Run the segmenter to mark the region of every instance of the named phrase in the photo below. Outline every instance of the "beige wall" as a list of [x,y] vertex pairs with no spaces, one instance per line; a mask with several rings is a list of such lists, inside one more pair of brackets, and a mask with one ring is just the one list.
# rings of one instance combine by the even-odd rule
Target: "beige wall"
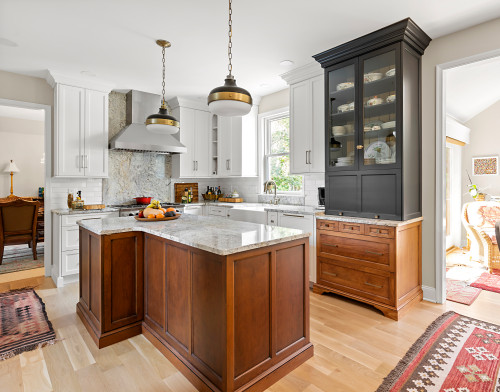
[[48,105],[53,106],[53,100],[54,100],[52,87],[47,83],[45,79],[22,75],[8,72],[0,70],[0,98]]
[[286,88],[275,93],[262,97],[259,107],[259,114],[268,112],[274,110],[289,106],[289,90],[290,89]]
[[466,168],[471,176],[473,184],[476,184],[480,190],[484,190],[487,194],[494,195],[500,195],[500,175],[490,176],[474,176],[472,170],[472,158],[484,156],[498,156],[500,153],[500,118],[498,114],[500,113],[500,100],[468,121],[465,125],[471,129],[470,138],[470,144],[465,145],[462,152],[462,175],[463,193],[467,192],[467,185],[470,183],[465,172]]
[[422,103],[423,135],[422,139],[423,147],[423,215],[424,219],[423,228],[423,255],[422,259],[423,269],[423,286],[435,287],[435,202],[436,142],[436,113],[435,109],[436,101],[436,66],[448,62],[498,49],[500,48],[500,18],[455,33],[433,40],[424,54],[422,62]]
[[11,158],[13,160],[20,171],[14,174],[14,194],[20,196],[38,196],[38,187],[44,187],[45,176],[44,172],[45,166],[41,161],[44,151],[44,122],[14,118],[0,117],[0,197],[4,197],[10,194],[10,174],[2,172]]

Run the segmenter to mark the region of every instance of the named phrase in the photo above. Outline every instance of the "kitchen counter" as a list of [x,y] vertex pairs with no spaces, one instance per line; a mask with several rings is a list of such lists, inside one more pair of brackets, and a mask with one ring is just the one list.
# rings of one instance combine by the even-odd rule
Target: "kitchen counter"
[[119,208],[107,207],[103,209],[78,210],[66,209],[52,209],[51,211],[56,214],[59,215],[70,215],[89,214],[93,214],[104,213],[115,212],[119,211]]
[[386,226],[391,227],[396,227],[410,224],[416,222],[422,221],[424,219],[421,217],[406,221],[400,221],[386,220],[365,218],[355,217],[341,216],[331,215],[327,215],[323,212],[316,212],[316,219],[337,221],[342,222],[357,223],[361,224],[374,225]]
[[185,204],[188,205],[223,206],[235,209],[239,209],[260,211],[283,212],[301,214],[310,215],[314,215],[318,212],[324,210],[317,207],[312,206],[292,205],[284,205],[282,204],[276,205],[264,203],[238,203],[216,202],[198,202],[200,203],[195,203]]
[[222,218],[210,216],[209,217],[183,214],[181,218],[172,221],[146,222],[137,221],[133,217],[111,218],[99,220],[86,220],[78,222],[80,226],[98,235],[105,235],[132,232],[142,232],[147,233],[199,249],[220,255],[227,255],[307,237],[311,234],[300,230],[281,227],[268,226],[252,223],[233,221]]

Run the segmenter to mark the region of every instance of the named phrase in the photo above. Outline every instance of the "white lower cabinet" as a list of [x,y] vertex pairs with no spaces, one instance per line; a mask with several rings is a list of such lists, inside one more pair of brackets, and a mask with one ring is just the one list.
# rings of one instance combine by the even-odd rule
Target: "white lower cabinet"
[[211,216],[227,217],[227,208],[223,206],[208,206],[208,215]]
[[204,215],[203,212],[203,207],[205,206],[200,205],[194,206],[190,206],[186,205],[184,208],[184,214],[193,215],[200,215],[198,216]]
[[259,211],[233,208],[229,208],[227,214],[228,218],[234,220],[238,221],[255,223],[260,224],[267,224],[267,211]]
[[90,213],[63,215],[53,214],[53,231],[52,236],[53,246],[52,250],[53,260],[51,275],[58,288],[65,284],[74,282],[78,280],[79,268],[79,227],[76,222],[89,219],[99,219],[111,217],[118,217],[118,211],[114,212]]
[[274,226],[278,226],[278,213],[269,211],[268,213],[267,211],[267,225]]
[[316,258],[315,235],[315,220],[313,215],[298,214],[292,213],[278,212],[278,226],[297,229],[305,231],[311,233],[311,236],[309,238],[309,280],[315,283],[316,279]]

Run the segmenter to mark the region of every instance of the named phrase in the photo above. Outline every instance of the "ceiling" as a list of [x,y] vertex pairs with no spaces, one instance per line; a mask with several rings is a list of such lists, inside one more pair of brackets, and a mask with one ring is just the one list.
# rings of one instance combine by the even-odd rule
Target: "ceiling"
[[[153,93],[161,93],[161,49],[153,42],[160,37],[172,41],[172,47],[167,49],[166,74],[167,97],[178,95],[205,99],[211,89],[222,84],[227,71],[227,22],[228,2],[224,0],[146,0],[89,0],[85,1],[63,0],[1,0],[0,5],[0,69],[12,72],[43,77],[47,69],[96,78],[113,83],[118,90],[136,89]],[[312,55],[410,16],[433,39],[500,16],[500,0],[380,0],[376,2],[368,0],[346,1],[319,0],[301,1],[273,0],[233,0],[233,72],[239,85],[258,97],[287,87],[279,75],[293,68],[312,62]],[[292,67],[279,66],[279,62],[285,59],[295,61]]]
[[0,117],[5,117],[9,118],[22,119],[36,121],[41,121],[43,122],[45,118],[45,114],[44,110],[40,109],[31,109],[16,107],[12,106],[0,105]]
[[465,123],[477,115],[496,102],[500,100],[500,57],[476,62],[451,69],[446,72],[446,107],[447,113],[460,122]]

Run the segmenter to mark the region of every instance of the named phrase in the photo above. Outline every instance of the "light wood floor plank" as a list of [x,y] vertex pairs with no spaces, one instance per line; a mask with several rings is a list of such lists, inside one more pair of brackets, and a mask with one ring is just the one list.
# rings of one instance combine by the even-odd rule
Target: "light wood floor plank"
[[42,349],[38,349],[31,351],[22,353],[19,357],[22,375],[23,386],[24,392],[44,392],[53,390]]
[[10,358],[0,363],[0,385],[2,389],[11,392],[23,392],[23,384],[21,367],[19,355],[15,357]]

